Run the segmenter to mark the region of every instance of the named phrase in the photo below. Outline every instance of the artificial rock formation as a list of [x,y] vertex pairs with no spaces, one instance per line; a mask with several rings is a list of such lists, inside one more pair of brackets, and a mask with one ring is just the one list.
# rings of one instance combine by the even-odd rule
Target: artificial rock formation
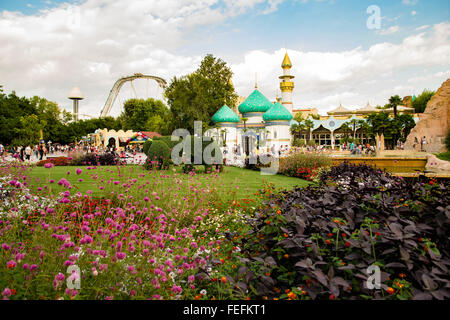
[[429,101],[423,114],[419,114],[419,120],[408,136],[404,146],[405,150],[412,150],[421,151],[421,142],[424,137],[426,142],[423,146],[423,151],[430,152],[442,152],[446,150],[445,143],[445,138],[450,127],[450,79],[447,79],[441,86],[433,97]]

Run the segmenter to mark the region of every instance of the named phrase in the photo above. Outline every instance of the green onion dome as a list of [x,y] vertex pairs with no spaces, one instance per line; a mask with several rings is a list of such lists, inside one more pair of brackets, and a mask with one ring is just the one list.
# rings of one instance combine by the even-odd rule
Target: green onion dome
[[264,113],[263,118],[264,121],[283,120],[290,121],[293,117],[291,113],[281,104],[277,102],[266,112]]
[[238,115],[232,111],[233,110],[226,105],[225,105],[219,109],[212,117],[212,121],[215,123],[228,122],[236,122],[236,123],[240,121],[240,119]]
[[271,108],[273,104],[259,91],[256,88],[247,98],[246,100],[239,105],[239,112],[242,114],[254,112],[259,112],[263,113],[267,111]]

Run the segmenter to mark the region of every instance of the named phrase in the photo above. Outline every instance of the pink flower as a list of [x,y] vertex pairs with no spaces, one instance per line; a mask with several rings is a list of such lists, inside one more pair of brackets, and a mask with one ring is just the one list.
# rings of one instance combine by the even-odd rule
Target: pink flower
[[79,168],[76,169],[76,174],[79,175],[82,173],[82,170]]
[[182,288],[178,286],[174,285],[173,286],[171,290],[172,292],[176,293],[180,293],[182,292]]
[[10,294],[12,294],[10,289],[9,288],[5,288],[2,293],[3,298],[4,297],[8,297],[12,295]]
[[125,259],[126,255],[125,253],[121,252],[117,252],[116,257],[120,260],[121,260]]
[[49,162],[50,163],[46,163],[45,162],[44,167],[49,169],[54,167],[54,164]]
[[10,269],[15,268],[16,266],[16,262],[13,260],[11,260],[7,262],[7,268]]

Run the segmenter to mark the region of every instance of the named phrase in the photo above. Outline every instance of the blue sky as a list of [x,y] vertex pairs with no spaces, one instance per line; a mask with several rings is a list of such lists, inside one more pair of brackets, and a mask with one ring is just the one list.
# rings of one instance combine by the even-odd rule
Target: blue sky
[[[239,95],[245,96],[250,93],[254,84],[254,74],[258,73],[261,91],[272,100],[276,93],[281,60],[287,47],[293,63],[296,86],[294,93],[294,106],[316,107],[323,113],[340,103],[351,108],[359,107],[369,101],[373,104],[384,104],[391,94],[407,95],[420,93],[424,88],[435,89],[450,75],[450,40],[449,1],[443,0],[245,0],[144,0],[117,1],[113,0],[49,1],[0,0],[0,40],[9,44],[0,50],[0,78],[4,87],[24,95],[42,95],[67,107],[66,94],[74,84],[80,86],[88,97],[83,102],[87,113],[95,115],[104,102],[112,84],[119,76],[139,72],[160,75],[168,80],[195,70],[204,55],[210,53],[225,60],[234,72],[233,82]],[[366,11],[370,5],[377,5],[381,11],[381,29],[369,30],[366,25],[369,15]],[[26,80],[17,76],[17,71],[27,74]]]

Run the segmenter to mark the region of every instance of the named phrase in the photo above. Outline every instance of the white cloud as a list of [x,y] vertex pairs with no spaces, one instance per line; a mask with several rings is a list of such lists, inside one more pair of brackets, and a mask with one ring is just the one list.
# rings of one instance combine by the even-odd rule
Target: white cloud
[[397,26],[392,26],[387,29],[382,29],[376,32],[379,34],[382,35],[387,35],[395,33],[399,31],[400,29],[400,27],[396,25]]
[[[340,102],[349,109],[365,106],[368,100],[373,105],[384,105],[389,97],[394,94],[409,95],[415,92],[421,92],[425,88],[436,90],[449,74],[446,72],[431,73],[423,68],[430,67],[439,67],[449,71],[450,65],[447,57],[450,56],[450,23],[442,23],[434,26],[431,33],[427,34],[423,33],[405,38],[401,43],[397,44],[387,42],[375,44],[367,49],[357,48],[352,50],[335,52],[307,52],[289,49],[288,53],[293,64],[292,73],[295,77],[295,88],[293,94],[294,107],[317,107],[321,113],[336,107]],[[274,99],[278,85],[278,77],[281,73],[281,62],[285,52],[284,48],[270,53],[261,51],[253,51],[246,54],[242,62],[231,66],[235,74],[233,80],[239,95],[246,96],[253,90],[254,73],[258,71],[258,88],[270,99]],[[409,73],[403,74],[404,70],[417,70],[425,74],[430,73],[431,77],[414,81],[409,81]]]
[[418,27],[414,30],[419,31],[424,30],[430,27],[429,25],[424,25],[419,27]]
[[412,16],[415,16],[417,13],[417,11],[413,10],[411,13]]
[[406,5],[414,5],[418,3],[418,0],[402,0],[402,3]]

